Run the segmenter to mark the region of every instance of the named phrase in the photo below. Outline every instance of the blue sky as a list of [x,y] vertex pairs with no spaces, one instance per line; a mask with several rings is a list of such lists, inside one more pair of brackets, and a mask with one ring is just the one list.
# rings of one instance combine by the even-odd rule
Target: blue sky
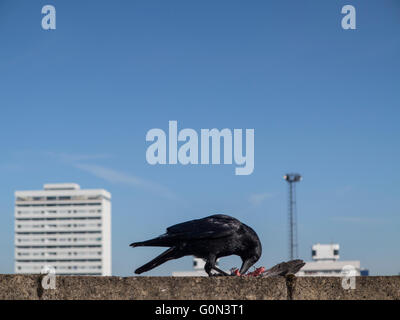
[[[217,213],[231,214],[255,228],[263,243],[263,255],[258,265],[270,266],[288,258],[287,223],[287,186],[282,177],[286,172],[299,171],[305,178],[298,186],[299,257],[309,261],[312,243],[338,242],[341,246],[341,259],[356,259],[373,274],[398,274],[400,270],[399,164],[400,38],[400,4],[397,0],[341,1],[166,1],[56,1],[0,0],[0,253],[0,273],[13,273],[13,194],[15,190],[40,189],[46,182],[77,182],[84,188],[105,188],[113,195],[113,275],[133,275],[133,270],[161,251],[157,248],[128,248],[129,243],[162,234],[168,225]],[[178,120],[178,128],[232,128],[255,128],[255,170],[251,176],[234,176],[234,165],[206,166],[152,166],[146,163],[146,132],[153,128],[168,129],[168,120]],[[57,29],[52,31],[41,30],[41,7],[52,3],[57,9]],[[353,4],[357,11],[357,30],[342,30],[341,25],[341,7],[346,4]],[[167,275],[172,271],[192,268],[189,257],[160,266],[148,275]],[[239,258],[226,258],[222,265],[228,268],[239,265]]]

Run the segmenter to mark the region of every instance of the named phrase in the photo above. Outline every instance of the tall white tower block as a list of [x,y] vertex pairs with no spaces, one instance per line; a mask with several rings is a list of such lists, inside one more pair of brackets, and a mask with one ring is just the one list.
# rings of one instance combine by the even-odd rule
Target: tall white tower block
[[32,274],[40,273],[46,267],[54,268],[57,275],[100,275],[107,276],[111,275],[111,194],[103,189],[82,190],[79,185],[73,183],[45,184],[43,190],[31,191],[15,191],[15,273]]

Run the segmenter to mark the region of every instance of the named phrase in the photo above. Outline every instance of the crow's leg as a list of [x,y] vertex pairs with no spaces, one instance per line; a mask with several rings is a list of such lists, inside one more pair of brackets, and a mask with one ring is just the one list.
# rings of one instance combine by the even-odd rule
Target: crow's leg
[[[216,257],[214,256],[210,256],[207,260],[205,266],[205,270],[210,277],[213,276],[228,276],[229,274],[227,273],[215,266],[216,262]],[[212,274],[212,270],[214,270],[218,272],[218,274]]]
[[207,261],[204,268],[206,272],[208,275],[209,276],[211,277],[212,275],[212,266],[210,262],[209,261],[208,259]]
[[214,256],[209,256],[209,257],[206,261],[205,267],[204,268],[209,277],[213,276],[212,271],[214,268],[215,270],[216,257]]
[[218,272],[220,273],[220,275],[227,276],[231,275],[229,274],[224,271],[220,269],[215,266],[214,265],[213,269]]

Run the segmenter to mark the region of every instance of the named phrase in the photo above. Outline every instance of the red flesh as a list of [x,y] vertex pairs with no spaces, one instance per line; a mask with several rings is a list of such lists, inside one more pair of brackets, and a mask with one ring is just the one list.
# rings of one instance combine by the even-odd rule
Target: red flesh
[[264,267],[260,267],[258,268],[252,272],[247,273],[246,276],[251,276],[256,277],[260,275],[264,272],[265,272],[265,268]]
[[[243,275],[244,276],[250,276],[255,277],[259,276],[263,273],[264,273],[266,269],[264,267],[260,267],[256,269],[252,272],[249,272]],[[232,275],[241,276],[242,276],[237,268],[232,271]]]

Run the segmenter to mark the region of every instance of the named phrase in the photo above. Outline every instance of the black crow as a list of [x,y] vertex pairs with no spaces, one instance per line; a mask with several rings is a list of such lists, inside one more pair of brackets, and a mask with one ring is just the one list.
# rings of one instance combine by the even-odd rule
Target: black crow
[[205,270],[210,277],[212,275],[211,271],[214,270],[225,275],[229,275],[218,268],[215,265],[218,258],[232,255],[238,255],[243,261],[239,274],[244,274],[255,263],[259,260],[262,252],[261,242],[253,229],[230,216],[218,214],[200,219],[193,220],[175,225],[168,228],[166,233],[156,238],[141,242],[131,243],[131,247],[147,246],[170,247],[166,251],[161,254],[151,261],[136,270],[135,273],[138,274],[148,271],[170,260],[179,258],[190,255],[206,260]]

